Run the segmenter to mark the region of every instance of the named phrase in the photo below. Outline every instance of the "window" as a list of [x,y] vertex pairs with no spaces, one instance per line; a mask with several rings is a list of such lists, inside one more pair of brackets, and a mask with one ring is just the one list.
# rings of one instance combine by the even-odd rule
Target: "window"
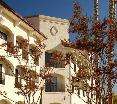
[[65,80],[63,76],[61,75],[55,74],[51,79],[51,81],[49,80],[50,81],[46,80],[45,83],[45,91],[48,92],[64,92],[65,90]]
[[4,46],[5,50],[10,53],[13,53],[14,51],[14,35],[11,30],[7,27],[3,25],[1,26],[0,27],[0,45]]
[[25,50],[23,47],[22,52],[22,58],[27,60],[28,58],[28,50],[26,46]]
[[83,94],[83,97],[85,97],[85,92],[86,91],[82,90]]
[[0,65],[0,84],[6,85],[5,84],[5,74],[3,72],[3,68],[1,63]]
[[[53,63],[49,62],[52,60],[50,60],[52,56],[52,53],[45,52],[45,63],[47,67],[53,67],[54,66]],[[50,63],[51,63],[51,64],[50,65]]]
[[0,38],[6,41],[7,41],[7,35],[4,33],[0,31]]
[[[77,91],[77,94],[80,95],[80,89],[77,87],[75,87],[75,91]],[[74,92],[74,89],[73,90]]]
[[57,92],[57,77],[53,77],[51,81],[51,84],[47,79],[45,83],[46,83],[46,87],[45,91],[48,92]]
[[21,77],[20,77],[18,69],[16,69],[15,72],[15,87],[19,88],[21,84]]
[[22,36],[17,36],[16,39],[17,46],[20,48],[18,49],[22,49],[22,58],[26,60],[28,59],[28,40],[23,38]]
[[76,67],[77,67],[75,63],[74,65],[74,72],[76,72]]
[[7,42],[7,35],[4,33],[0,31],[0,44],[3,44]]
[[30,54],[33,59],[35,65],[39,65],[39,57],[41,54],[41,50],[39,49],[37,49],[39,48],[35,46],[37,45],[31,44],[29,46],[29,50]]
[[65,66],[63,61],[60,61],[52,58],[52,53],[46,52],[45,53],[45,66],[50,67],[60,68],[64,68]]

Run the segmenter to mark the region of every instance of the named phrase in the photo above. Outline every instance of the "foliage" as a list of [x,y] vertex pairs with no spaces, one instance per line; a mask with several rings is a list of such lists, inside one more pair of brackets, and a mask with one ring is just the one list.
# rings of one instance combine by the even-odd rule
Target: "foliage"
[[[112,90],[114,85],[117,84],[117,64],[115,60],[112,60],[114,56],[115,57],[113,50],[113,48],[115,44],[116,41],[117,43],[117,20],[115,19],[111,10],[112,10],[114,5],[115,5],[115,1],[111,1],[111,0],[109,2],[109,10],[110,14],[108,18],[102,21],[97,18],[91,21],[89,21],[88,17],[83,15],[80,5],[76,2],[73,3],[73,15],[71,19],[70,17],[70,23],[69,32],[72,33],[76,34],[78,36],[75,42],[62,41],[62,44],[66,47],[70,47],[77,50],[87,51],[89,54],[89,59],[91,63],[92,72],[93,72],[90,77],[93,81],[91,82],[91,86],[92,90],[89,89],[89,87],[87,87],[87,90],[89,90],[88,94],[90,94],[91,96],[87,95],[88,100],[87,104],[92,103],[89,101],[93,100],[92,98],[92,93],[96,93],[96,94],[93,98],[95,97],[97,98],[93,101],[91,101],[97,103],[95,104],[101,103],[101,100],[104,99],[103,102],[105,104],[105,103],[112,104]],[[75,73],[77,73],[75,77],[73,77],[72,83],[74,88],[74,83],[75,85],[75,87],[79,87],[79,85],[81,82],[82,81],[78,79],[83,79],[88,74],[88,73],[85,72],[85,67],[81,65],[80,69]],[[104,54],[103,52],[105,52],[106,64],[102,66],[100,64],[100,60]],[[97,12],[95,9],[97,10],[98,6],[98,0],[95,0],[97,1],[93,4],[97,6],[96,7],[94,6],[94,12]],[[97,13],[93,13],[97,16],[95,17],[99,17]],[[83,87],[82,88],[86,85],[85,84],[81,86]],[[77,85],[76,83],[77,81]]]
[[[24,96],[25,100],[24,102],[27,104],[30,104],[35,102],[39,102],[41,94],[40,96],[40,94],[42,91],[44,87],[44,85],[45,79],[50,80],[51,78],[52,69],[44,67],[40,72],[37,72],[37,66],[39,66],[40,65],[35,62],[39,61],[39,57],[41,56],[42,52],[42,51],[45,47],[45,45],[37,42],[35,45],[36,46],[31,47],[32,48],[30,51],[29,45],[30,47],[29,41],[30,40],[25,39],[21,36],[17,36],[16,39],[16,45],[15,47],[13,42],[9,42],[7,41],[2,47],[6,47],[5,50],[8,56],[7,57],[11,57],[12,56],[17,59],[18,59],[19,63],[19,65],[17,65],[15,73],[14,74],[14,69],[7,60],[6,61],[6,56],[0,56],[0,61],[4,63],[11,71],[13,76],[15,76],[15,88],[17,88],[16,93],[21,95]],[[28,57],[30,56],[28,55],[32,56],[34,63],[34,64],[30,66],[29,67],[27,63],[30,61]],[[22,58],[25,59],[24,64],[23,66],[22,64]],[[6,93],[5,98],[7,98],[8,99]],[[38,96],[35,95],[38,93]],[[13,100],[10,99],[12,102]],[[22,52],[19,51],[22,50]],[[2,95],[4,96],[3,93]],[[3,49],[5,48],[1,48]]]
[[[16,81],[18,80],[17,78],[16,80],[15,86],[20,90],[16,93],[19,94],[23,95],[26,99],[26,102],[24,102],[30,104],[31,102],[38,102],[38,98],[37,101],[34,100],[36,100],[35,98],[36,96],[34,95],[38,93],[38,95],[43,87],[44,87],[44,83],[45,79],[48,80],[46,79],[50,80],[52,76],[51,75],[52,69],[48,68],[44,68],[44,69],[39,72],[41,73],[37,73],[36,71],[29,69],[27,68],[29,67],[23,66],[19,66],[17,67],[18,69],[18,73],[20,77],[19,77],[21,81],[20,82]],[[41,96],[39,95],[39,96],[37,98]],[[30,100],[33,99],[33,101]]]

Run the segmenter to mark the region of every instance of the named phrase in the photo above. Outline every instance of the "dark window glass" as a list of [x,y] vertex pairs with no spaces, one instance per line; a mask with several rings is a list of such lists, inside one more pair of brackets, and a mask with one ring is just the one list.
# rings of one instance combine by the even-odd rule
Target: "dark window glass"
[[85,97],[85,91],[81,91],[83,92],[83,96]]
[[45,52],[45,66],[50,67],[60,68],[64,68],[65,66],[64,67],[64,62],[63,61],[55,60],[57,59],[52,59],[52,53]]
[[21,78],[19,74],[18,69],[16,69],[15,72],[15,87],[19,88],[21,85]]
[[2,64],[0,64],[0,84],[2,84]]
[[45,52],[45,65],[48,67],[53,67],[52,63],[51,62],[52,53]]
[[4,33],[0,31],[0,38],[6,41],[7,41],[7,35]]
[[46,79],[45,85],[46,89],[44,90],[47,92],[57,92],[57,77],[53,77],[51,81],[51,82],[47,80]]
[[5,73],[2,72],[2,64],[0,64],[0,84],[3,84],[4,86],[5,82]]
[[28,50],[23,48],[22,51],[22,58],[27,60],[28,58]]
[[60,76],[62,75],[56,75],[58,76],[53,76],[51,79],[51,81],[49,80],[50,81],[46,80],[45,83],[45,91],[48,92],[64,92],[65,90],[65,82],[63,77]]
[[18,81],[18,69],[16,69],[15,72],[15,83],[19,82]]
[[[29,48],[29,52],[33,59],[35,65],[39,65],[39,55],[35,52],[37,51],[37,47],[35,46],[31,46],[30,44]],[[36,54],[37,54],[37,55],[36,56]]]
[[76,64],[74,64],[74,72],[76,72]]
[[80,90],[81,89],[77,88],[77,94],[80,95]]

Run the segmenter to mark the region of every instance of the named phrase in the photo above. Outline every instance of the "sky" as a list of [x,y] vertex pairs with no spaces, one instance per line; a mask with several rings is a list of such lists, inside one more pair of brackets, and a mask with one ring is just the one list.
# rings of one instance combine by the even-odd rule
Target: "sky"
[[[4,0],[8,5],[21,15],[23,16],[27,16],[39,14],[43,14],[44,15],[57,17],[62,18],[69,19],[72,15],[72,6],[73,0]],[[92,1],[94,0],[75,0],[78,1],[81,5],[82,9],[85,15],[86,13],[88,16],[92,16],[93,5]],[[100,0],[100,10],[101,18],[102,18],[106,17],[108,5],[107,7],[107,0]]]

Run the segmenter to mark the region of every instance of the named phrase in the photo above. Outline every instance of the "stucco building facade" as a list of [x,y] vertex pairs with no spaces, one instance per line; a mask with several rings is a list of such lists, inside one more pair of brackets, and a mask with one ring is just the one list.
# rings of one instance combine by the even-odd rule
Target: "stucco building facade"
[[[15,75],[19,74],[17,72],[19,67],[24,66],[25,66],[32,70],[37,69],[37,73],[40,69],[40,67],[38,63],[39,60],[37,60],[36,59],[37,63],[35,61],[32,56],[31,58],[31,51],[30,53],[31,46],[37,47],[37,43],[39,44],[44,40],[47,38],[40,32],[34,28],[20,16],[15,12],[6,4],[4,2],[0,1],[0,104],[4,104],[5,102],[9,104],[16,104],[16,102],[20,101],[24,101],[24,97],[20,95],[16,94],[17,90],[16,85],[17,85],[16,81],[18,81],[18,76]],[[39,57],[37,58],[39,59]]]
[[[65,39],[68,40],[69,38],[68,27],[69,29],[69,21],[65,19],[62,19],[48,16],[40,15],[36,15],[38,16],[34,16],[26,17],[26,19],[30,22],[38,29],[42,32],[44,33],[44,34],[47,38],[44,42],[46,46],[45,49],[45,53],[44,51],[42,57],[41,61],[42,61],[41,65],[45,65],[47,64],[49,60],[48,59],[50,54],[57,49],[59,51],[64,51],[64,47],[61,44],[61,40]],[[50,65],[50,67],[54,67],[55,79],[54,78],[55,84],[54,84],[50,86],[46,86],[45,84],[45,90],[43,91],[42,100],[42,104],[70,104],[70,94],[68,92],[66,87],[68,83],[69,73],[69,68],[68,66],[64,67],[61,67],[59,64],[58,66]],[[54,87],[50,89],[49,89],[46,87]],[[62,87],[64,88],[59,88]],[[59,86],[60,85],[62,86]]]
[[[33,16],[27,17],[24,18],[20,16],[7,5],[3,2],[1,2],[0,5],[0,73],[1,71],[0,76],[1,80],[0,85],[0,89],[1,93],[0,98],[0,104],[5,101],[9,104],[15,104],[19,101],[24,101],[24,96],[16,94],[17,89],[15,85],[16,77],[16,70],[18,66],[28,66],[29,69],[34,70],[36,69],[37,72],[40,72],[40,69],[46,66],[49,67],[53,68],[53,72],[54,72],[53,76],[52,83],[47,83],[49,82],[45,80],[42,92],[41,91],[41,96],[42,104],[84,104],[83,100],[87,100],[84,93],[81,89],[79,95],[75,94],[69,94],[70,76],[75,73],[73,72],[74,66],[74,65],[71,61],[71,63],[64,66],[63,63],[64,62],[48,63],[53,52],[57,50],[62,52],[65,53],[73,51],[73,49],[68,48],[64,47],[61,43],[61,40],[69,40],[69,35],[68,31],[69,25],[69,21],[65,19],[62,19],[48,16],[40,15]],[[41,55],[37,58],[36,63],[33,56],[32,58],[31,56],[31,47],[34,46],[39,46],[40,43],[44,43],[45,47],[42,51]],[[40,96],[40,92],[36,93],[36,97]],[[16,54],[13,49],[19,50]],[[13,44],[10,44],[10,49],[9,51],[9,46],[8,42]],[[29,54],[26,53],[26,50],[28,50]],[[76,54],[80,56],[76,50]],[[28,47],[26,44],[28,41]],[[15,57],[17,53],[18,57]],[[28,61],[26,60],[27,58],[28,56]],[[39,104],[39,100],[38,103]]]
[[[51,57],[50,58],[52,52],[57,51],[63,52],[61,53],[65,55],[68,53],[74,53],[74,55],[77,55],[73,57],[78,57],[75,60],[79,60],[80,59],[79,57],[82,57],[82,62],[83,60],[85,65],[85,61],[87,64],[90,62],[86,62],[86,61],[85,57],[82,56],[79,52],[80,51],[75,50],[71,48],[65,47],[61,44],[61,40],[65,40],[69,41],[69,35],[68,31],[69,27],[69,21],[65,19],[58,18],[47,16],[41,15],[38,15],[34,16],[26,17],[27,20],[35,26],[35,28],[39,29],[47,38],[44,42],[46,46],[46,47],[42,56],[41,62],[43,62],[40,64],[45,66],[45,65],[49,66],[50,67],[54,67],[54,73],[55,75],[54,84],[52,84],[49,86],[47,84],[47,87],[45,82],[45,88],[43,92],[42,99],[43,104],[85,104],[87,101],[86,92],[80,89],[79,90],[79,94],[76,90],[74,93],[70,94],[69,90],[71,90],[70,86],[71,84],[70,79],[71,81],[71,75],[72,77],[75,73],[74,72],[74,68],[75,68],[74,64],[78,64],[76,63],[71,62],[65,66],[62,66],[61,63],[63,62],[57,63],[51,63],[48,65],[48,63]],[[81,52],[83,54],[85,54],[85,52]],[[57,85],[61,85],[62,88],[60,88],[60,86]],[[77,65],[77,70],[79,69]],[[88,80],[89,82],[90,85],[90,80]],[[88,55],[87,58],[89,58]],[[49,89],[47,88],[49,87]]]

